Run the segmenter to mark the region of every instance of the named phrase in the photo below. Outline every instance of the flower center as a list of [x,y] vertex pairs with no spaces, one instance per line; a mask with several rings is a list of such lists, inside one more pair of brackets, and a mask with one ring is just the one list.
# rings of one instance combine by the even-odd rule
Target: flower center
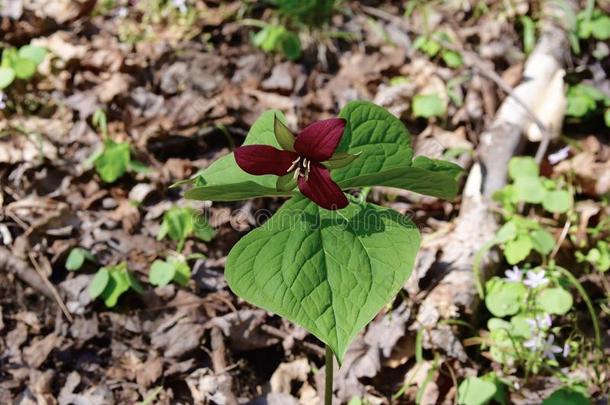
[[310,170],[311,161],[303,157],[299,157],[293,161],[292,164],[287,171],[287,173],[294,170],[294,177],[295,181],[299,177],[304,177],[307,182]]

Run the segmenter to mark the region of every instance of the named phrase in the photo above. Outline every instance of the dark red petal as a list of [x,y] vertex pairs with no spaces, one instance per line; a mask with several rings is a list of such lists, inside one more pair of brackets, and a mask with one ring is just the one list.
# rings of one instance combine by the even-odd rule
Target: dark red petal
[[335,151],[340,141],[344,131],[345,125],[345,119],[339,118],[333,118],[325,120],[314,122],[302,130],[297,137],[294,146],[297,153],[311,160],[321,162],[329,159]]
[[345,195],[340,188],[331,178],[329,170],[316,163],[312,163],[307,181],[304,177],[299,177],[298,184],[299,190],[307,197],[321,207],[330,210],[335,210],[343,208],[348,205],[348,201]]
[[299,157],[296,153],[277,149],[271,146],[265,145],[248,145],[235,149],[234,154],[236,162],[241,169],[250,174],[257,175],[273,174],[280,176],[285,175],[295,159]]

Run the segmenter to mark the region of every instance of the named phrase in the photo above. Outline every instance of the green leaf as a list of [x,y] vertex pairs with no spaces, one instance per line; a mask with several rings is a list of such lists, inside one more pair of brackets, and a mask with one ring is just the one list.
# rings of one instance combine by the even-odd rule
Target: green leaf
[[215,237],[216,233],[215,229],[211,226],[206,218],[202,215],[197,215],[196,212],[193,212],[193,226],[194,234],[201,240],[205,242],[209,242]]
[[109,274],[110,276],[108,284],[102,295],[105,305],[110,308],[115,306],[117,304],[118,300],[123,293],[129,290],[131,282],[125,262],[109,268]]
[[496,317],[502,317],[516,314],[519,310],[527,294],[526,288],[522,283],[508,282],[496,277],[487,282],[486,287],[487,293],[486,291],[485,304],[489,311]]
[[[609,108],[605,110],[604,115],[604,121],[606,126],[609,127],[610,127],[610,108]],[[1,85],[0,87],[1,89]]]
[[[194,232],[194,224],[193,219],[194,211],[188,207],[173,207],[164,213],[162,225],[157,236],[157,240],[161,240],[167,235],[173,240],[179,242],[180,245]],[[181,250],[180,246],[177,250]]]
[[295,137],[287,126],[274,114],[274,132],[277,142],[281,149],[288,151],[295,151],[294,146],[295,141]]
[[456,68],[461,67],[463,63],[462,58],[460,54],[456,52],[448,50],[444,50],[443,52],[442,50],[441,56],[446,65],[451,68]]
[[13,69],[5,67],[0,67],[0,89],[3,89],[7,87],[14,81],[15,75]]
[[484,380],[490,382],[494,384],[496,388],[496,392],[492,399],[499,403],[501,405],[508,405],[508,397],[506,384],[493,372],[490,372],[481,377]]
[[498,244],[503,243],[514,240],[517,236],[517,226],[515,221],[509,221],[502,226],[498,231],[494,239],[494,243]]
[[297,181],[294,176],[294,173],[288,173],[287,175],[281,176],[278,177],[276,185],[276,188],[278,191],[289,192],[292,190],[294,190],[297,185]]
[[527,54],[531,53],[534,48],[535,44],[535,24],[533,20],[528,16],[521,16],[521,22],[523,26],[523,42],[524,52]]
[[487,328],[491,331],[503,329],[509,331],[510,331],[512,327],[511,323],[499,318],[490,318],[487,323]]
[[97,272],[91,282],[89,286],[89,294],[92,299],[96,298],[102,294],[106,288],[109,282],[110,276],[107,268],[102,266]]
[[338,152],[333,155],[330,159],[321,163],[329,169],[338,169],[346,166],[353,162],[359,155],[353,155],[346,152]]
[[149,276],[149,282],[154,285],[163,287],[169,284],[174,278],[176,271],[176,269],[174,265],[165,261],[155,260],[152,264],[150,269]]
[[515,180],[513,185],[517,199],[524,202],[537,204],[543,201],[547,193],[541,180],[539,177],[520,177]]
[[[276,182],[278,177],[272,175],[258,176],[250,175],[237,166],[234,156],[232,153],[217,160],[206,169],[200,173],[197,179],[197,186],[187,191],[184,196],[189,199],[220,201],[231,201],[264,196],[273,196],[286,195],[290,193],[276,190]],[[275,116],[285,124],[285,116],[279,110],[270,110],[263,113],[252,126],[243,144],[247,145],[256,144],[264,144],[280,148],[275,136],[274,125]]]
[[118,143],[108,138],[104,143],[104,149],[102,153],[95,161],[95,167],[97,172],[103,181],[108,183],[112,183],[125,174],[130,165],[130,145],[126,142],[122,143]]
[[539,308],[546,312],[551,314],[564,315],[572,308],[573,302],[572,295],[563,288],[557,287],[555,288],[549,288],[545,289],[538,294],[536,298],[536,303]]
[[606,15],[602,15],[596,18],[591,21],[590,29],[593,37],[601,41],[605,41],[610,39],[610,16]]
[[511,364],[516,356],[513,340],[510,335],[510,332],[506,329],[496,329],[490,331],[489,337],[492,343],[490,349],[490,353],[495,362],[503,364]]
[[332,178],[344,188],[368,186],[375,185],[361,179],[373,176],[383,177],[384,172],[398,168],[410,167],[413,154],[410,135],[402,122],[386,110],[372,103],[360,101],[355,101],[347,104],[340,112],[339,117],[346,119],[346,127],[336,153],[345,152],[354,155],[359,155],[357,159],[346,167],[332,171]]
[[539,178],[539,168],[534,158],[526,156],[522,157],[514,157],[510,160],[509,165],[509,175],[511,179],[515,180],[519,178],[527,177],[532,178]]
[[35,65],[39,65],[43,62],[47,52],[46,48],[38,46],[30,45],[25,45],[19,49],[19,55],[21,58],[28,59],[35,63]]
[[460,383],[458,390],[458,404],[463,405],[485,405],[493,398],[496,393],[496,385],[492,382],[486,381],[477,377],[468,377]]
[[531,338],[531,327],[527,320],[530,319],[526,316],[521,314],[517,314],[511,318],[510,325],[511,323],[511,332],[513,336],[520,337],[527,339]]
[[36,71],[36,65],[32,60],[22,58],[18,58],[13,62],[12,67],[14,71],[16,77],[20,79],[28,79],[34,75]]
[[96,262],[95,257],[91,253],[86,250],[82,248],[72,248],[66,260],[65,266],[67,270],[71,271],[75,271],[81,268],[87,258],[89,260],[92,262]]
[[287,31],[282,35],[280,43],[280,47],[283,54],[290,60],[295,60],[301,57],[302,52],[301,48],[301,44],[298,36],[295,32]]
[[532,247],[538,252],[543,255],[550,253],[554,247],[555,241],[552,235],[547,231],[543,229],[538,229],[531,232],[530,236],[532,243]]
[[542,405],[590,405],[591,403],[588,397],[581,392],[573,389],[569,387],[562,387],[554,392],[547,398],[542,402]]
[[566,115],[572,117],[582,117],[586,115],[589,111],[595,109],[596,105],[595,101],[588,97],[584,95],[580,94],[572,94],[568,93],[568,104],[566,110]]
[[543,207],[548,211],[554,213],[564,213],[568,211],[572,206],[573,201],[571,193],[565,190],[554,190],[546,192],[542,202]]
[[189,266],[186,262],[174,260],[172,263],[174,265],[175,269],[174,281],[178,284],[182,286],[186,286],[191,276],[191,270]]
[[302,196],[294,196],[267,222],[241,239],[229,253],[224,274],[232,291],[250,303],[276,313],[302,326],[328,345],[341,362],[349,344],[357,334],[398,292],[411,272],[419,242],[419,232],[409,219],[391,210],[370,204],[351,202],[349,206],[339,211],[324,210]]
[[429,118],[437,116],[441,117],[445,115],[446,111],[446,106],[442,99],[436,94],[418,94],[413,99],[413,103],[412,108],[414,117],[420,117]]
[[533,246],[532,239],[527,235],[519,235],[516,239],[506,242],[504,250],[504,254],[508,263],[512,265],[516,264],[526,259],[530,253]]
[[[334,181],[345,189],[380,185],[400,188],[444,198],[453,198],[458,190],[457,176],[463,171],[460,167],[451,163],[433,160],[422,157],[412,160],[413,153],[410,144],[410,135],[400,120],[384,109],[369,102],[355,101],[347,104],[338,115],[347,121],[346,129],[336,152],[360,156],[345,167],[332,170],[331,174]],[[228,201],[265,196],[287,196],[289,192],[277,187],[278,177],[273,175],[255,176],[246,173],[238,167],[232,154],[221,158],[199,174],[194,188],[185,192],[186,198],[205,200]],[[267,111],[257,120],[248,133],[244,145],[257,144],[264,144],[280,148],[274,129],[274,115],[284,122],[284,116],[276,111]]]

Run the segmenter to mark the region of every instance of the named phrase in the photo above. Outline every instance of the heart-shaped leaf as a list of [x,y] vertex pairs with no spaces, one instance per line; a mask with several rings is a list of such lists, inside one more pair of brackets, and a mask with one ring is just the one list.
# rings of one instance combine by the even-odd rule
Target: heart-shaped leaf
[[507,282],[496,277],[489,280],[486,284],[486,291],[485,304],[489,311],[495,316],[500,318],[509,315],[513,315],[517,313],[525,299],[527,292],[526,287],[521,283]]
[[104,151],[95,161],[96,170],[104,182],[111,183],[115,181],[123,175],[127,170],[130,164],[130,148],[129,143],[125,142],[121,143],[114,142],[113,140],[107,139],[104,144]]
[[460,385],[458,389],[458,403],[461,405],[485,405],[492,399],[495,394],[497,389],[495,384],[477,377],[467,377]]
[[555,288],[548,288],[539,293],[539,294],[536,298],[536,303],[539,308],[546,312],[551,314],[564,315],[570,310],[573,304],[573,299],[571,294],[563,288],[557,287]]
[[154,285],[163,287],[169,284],[174,278],[176,271],[175,266],[165,261],[159,260],[155,260],[152,264],[150,269],[149,276],[149,282]]
[[291,199],[267,222],[241,239],[234,247],[228,256],[225,273],[229,285],[233,292],[253,304],[278,314],[304,327],[330,347],[340,361],[353,338],[398,292],[410,274],[419,245],[419,232],[409,219],[393,211],[371,204],[351,202],[344,210],[330,211],[322,209],[304,197],[297,195]]
[[28,59],[35,63],[37,66],[43,62],[47,52],[46,48],[38,46],[30,45],[25,45],[19,49],[19,55],[21,58]]
[[13,82],[15,78],[15,74],[12,68],[4,67],[0,67],[0,89],[3,89],[7,87]]

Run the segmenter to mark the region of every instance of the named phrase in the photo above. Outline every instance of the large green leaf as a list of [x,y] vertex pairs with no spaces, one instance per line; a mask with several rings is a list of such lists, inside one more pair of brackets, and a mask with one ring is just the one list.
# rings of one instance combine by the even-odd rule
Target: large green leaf
[[[422,157],[412,160],[413,152],[410,145],[410,136],[401,121],[381,107],[368,102],[356,101],[347,104],[339,115],[347,120],[346,128],[337,152],[346,152],[359,157],[343,168],[332,170],[332,177],[343,189],[377,185],[400,188],[444,198],[453,198],[457,192],[457,175],[462,171],[459,166],[444,162],[427,159]],[[290,195],[285,191],[279,191],[276,186],[277,175],[255,176],[246,173],[237,166],[232,153],[221,158],[199,174],[194,187],[185,193],[186,198],[203,200],[230,201],[257,197]],[[274,116],[285,122],[284,116],[278,111],[271,110],[263,113],[250,130],[243,145],[264,144],[279,147],[274,132]]]
[[[258,176],[251,175],[243,171],[236,163],[233,152],[219,159],[199,174],[196,186],[185,193],[185,197],[198,200],[231,201],[263,196],[286,195],[290,193],[276,191],[277,176],[272,175]],[[264,144],[280,148],[274,133],[274,118],[276,114],[280,121],[285,122],[285,117],[280,111],[270,110],[263,113],[252,126],[245,140],[243,145]]]
[[233,292],[253,304],[278,314],[304,327],[329,346],[341,361],[349,344],[356,335],[400,289],[410,274],[419,245],[419,232],[410,220],[393,211],[371,204],[351,202],[349,206],[339,211],[330,211],[322,209],[304,197],[297,195],[290,200],[264,225],[245,236],[236,244],[228,256],[225,273],[229,285]]
[[359,101],[349,102],[341,111],[339,117],[345,118],[347,122],[341,142],[337,148],[337,152],[347,152],[355,155],[360,154],[356,160],[346,167],[332,171],[332,178],[344,188],[370,185],[369,176],[375,175],[382,179],[384,172],[393,169],[410,167],[413,154],[409,133],[401,121],[383,108],[369,102]]

